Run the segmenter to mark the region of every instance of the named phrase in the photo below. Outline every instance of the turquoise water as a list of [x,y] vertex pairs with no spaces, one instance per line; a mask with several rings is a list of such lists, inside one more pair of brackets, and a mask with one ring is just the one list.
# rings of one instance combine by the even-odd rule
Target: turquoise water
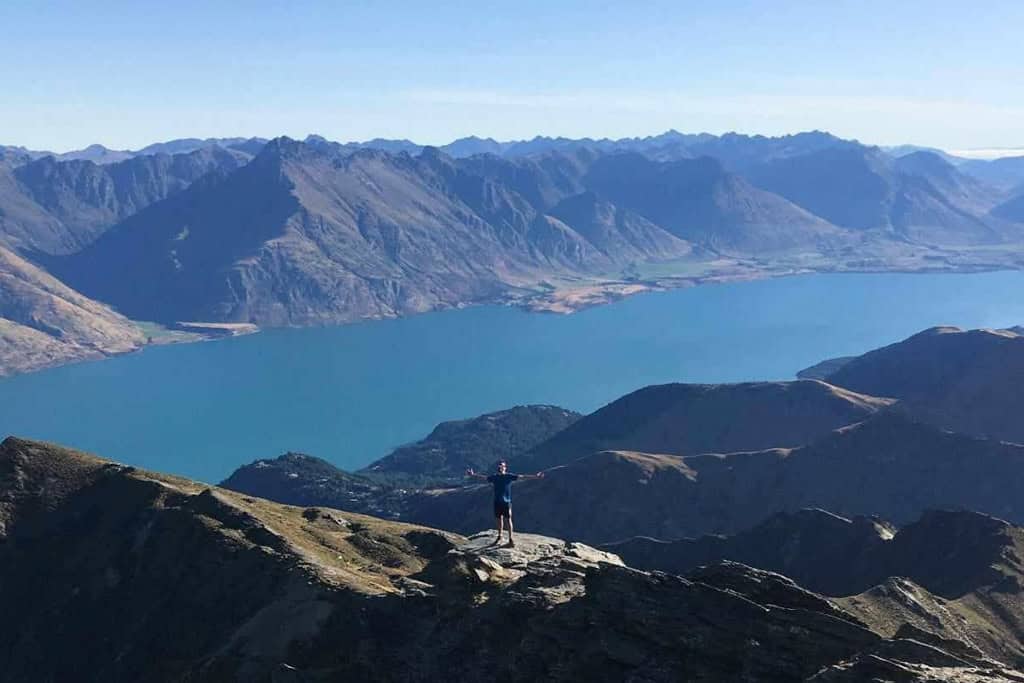
[[960,275],[814,275],[650,293],[568,316],[529,313],[503,307],[483,307],[331,328],[273,330],[250,336],[206,343],[150,348],[140,353],[0,380],[0,437],[11,434],[59,442],[132,464],[216,482],[243,463],[293,450],[315,454],[348,469],[363,466],[395,446],[424,436],[436,423],[524,403],[552,403],[586,412],[643,385],[676,381],[718,382],[790,378],[800,369],[825,358],[860,353],[938,324],[991,327],[1024,324],[1024,272]]

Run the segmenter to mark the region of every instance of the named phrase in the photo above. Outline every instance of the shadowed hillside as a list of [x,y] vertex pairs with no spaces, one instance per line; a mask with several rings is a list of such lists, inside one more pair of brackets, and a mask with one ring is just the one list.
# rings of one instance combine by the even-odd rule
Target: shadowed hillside
[[961,642],[965,651],[984,655],[1019,666],[1024,661],[1023,566],[1024,530],[994,518],[970,512],[928,511],[919,519],[898,530],[880,520],[863,518],[846,519],[820,510],[808,510],[778,515],[751,529],[726,537],[712,536],[668,542],[642,537],[604,547],[635,567],[697,576],[717,570],[705,569],[726,560],[784,574],[804,586],[829,596],[846,596],[835,601],[887,635],[899,634],[935,644]]
[[491,472],[499,459],[515,463],[522,454],[566,428],[582,417],[579,413],[554,406],[532,405],[520,406],[468,419],[441,423],[424,439],[398,448],[388,455],[367,466],[361,473],[372,478],[392,482],[422,483],[451,481],[462,483],[465,471],[470,468]]
[[18,165],[5,164],[0,159],[0,240],[9,246],[52,254],[74,253],[93,241],[107,229],[155,202],[181,192],[197,179],[211,172],[229,172],[245,164],[250,157],[242,152],[215,147],[209,147],[184,154],[157,154],[124,159],[116,162],[99,165],[88,160],[59,160],[52,156],[46,156]]
[[985,667],[985,681],[1007,681],[1014,674],[957,641],[932,646],[900,636],[885,636],[845,609],[779,575],[727,563],[687,578],[628,569],[618,557],[580,544],[524,534],[516,548],[494,547],[487,533],[466,540],[450,534],[325,509],[284,506],[121,465],[46,444],[10,438],[0,444],[0,596],[8,623],[19,625],[0,634],[0,669],[8,680],[264,681],[399,680],[498,680],[719,680],[798,681],[823,671],[846,675],[870,659],[933,674],[900,680],[961,680]]
[[[522,528],[555,535],[575,537],[590,543],[606,543],[640,535],[669,539],[713,533],[736,533],[781,512],[816,506],[843,515],[875,515],[903,525],[929,509],[947,507],[972,509],[1024,524],[1024,507],[1018,494],[1024,484],[1024,447],[945,432],[898,414],[886,413],[834,432],[799,448],[679,457],[620,451],[606,451],[586,456],[549,471],[544,480],[516,483],[515,504],[517,522]],[[426,491],[409,500],[409,518],[429,525],[463,531],[484,526],[490,520],[489,487],[479,486],[453,490]]]
[[133,323],[101,303],[91,300],[72,290],[36,266],[0,246],[0,376],[42,368],[66,362],[97,358],[135,350],[146,342],[145,336]]
[[682,455],[710,452],[719,453],[801,445],[832,430],[861,420],[890,404],[890,400],[857,394],[816,381],[796,381],[714,385],[672,384],[647,387],[620,398],[579,421],[536,448],[522,466],[533,469],[568,463],[579,457],[603,450],[623,450]]
[[[338,147],[279,138],[267,144],[249,165],[222,179],[199,184],[126,220],[84,251],[55,268],[83,290],[118,305],[123,311],[152,318],[249,321],[265,324],[309,324],[415,312],[454,304],[493,300],[553,277],[607,277],[632,264],[691,256],[694,248],[768,251],[794,247],[814,251],[841,232],[780,198],[756,190],[712,162],[658,162],[626,156],[603,157],[584,148],[514,161],[485,156],[455,160],[429,147],[416,157],[368,149],[342,151]],[[643,191],[647,175],[665,186],[661,193]],[[130,262],[125,273],[101,265]]]
[[923,420],[943,428],[975,435],[1024,443],[1024,425],[1019,418],[1024,408],[1024,338],[1012,330],[964,330],[948,327],[938,327],[917,334],[903,341],[865,354],[844,364],[825,378],[827,382],[859,392],[900,399],[899,408]]

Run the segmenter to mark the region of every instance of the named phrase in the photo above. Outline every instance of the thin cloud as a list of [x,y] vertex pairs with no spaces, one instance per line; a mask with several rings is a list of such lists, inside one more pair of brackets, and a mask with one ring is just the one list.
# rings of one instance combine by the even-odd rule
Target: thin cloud
[[1015,147],[1013,148],[989,148],[954,150],[948,150],[948,153],[956,156],[966,158],[988,160],[1006,157],[1024,156],[1024,147]]

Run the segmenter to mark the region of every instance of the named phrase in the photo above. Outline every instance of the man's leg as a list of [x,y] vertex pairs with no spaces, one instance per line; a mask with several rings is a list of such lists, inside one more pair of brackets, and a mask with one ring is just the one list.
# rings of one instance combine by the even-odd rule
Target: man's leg
[[501,514],[496,515],[497,521],[497,536],[494,544],[500,543],[501,537],[503,532],[503,528],[504,516]]
[[[514,546],[513,533],[513,526],[511,509],[509,508],[507,515],[508,517],[508,535],[509,539],[508,543],[510,546]],[[500,539],[500,533],[499,536]]]

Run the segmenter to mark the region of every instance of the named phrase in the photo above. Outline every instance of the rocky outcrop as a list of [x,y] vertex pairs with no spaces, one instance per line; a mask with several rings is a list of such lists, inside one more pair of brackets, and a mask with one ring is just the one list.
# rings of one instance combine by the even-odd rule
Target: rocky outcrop
[[818,509],[806,509],[790,513],[782,512],[751,528],[729,536],[710,535],[669,541],[643,536],[601,546],[620,555],[634,568],[686,574],[702,566],[725,561],[733,561],[786,575],[811,590],[830,595],[845,595],[859,591],[887,577],[887,567],[878,564],[878,557],[898,530],[892,525],[876,518],[860,517],[849,519]]
[[988,660],[1019,667],[1024,663],[1024,622],[1020,617],[1024,598],[1024,530],[998,519],[967,511],[929,511],[918,520],[898,530],[879,520],[848,520],[818,509],[780,515],[736,536],[665,542],[642,538],[603,547],[619,554],[632,566],[696,576],[717,572],[720,562],[738,561],[766,570],[782,572],[807,587],[833,597],[832,602],[882,635],[925,642],[972,661]]
[[47,444],[10,438],[0,444],[0,599],[9,628],[0,630],[0,677],[5,680],[396,681],[449,679],[470,681],[587,680],[799,681],[881,659],[896,667],[931,672],[932,680],[952,680],[988,661],[959,644],[884,635],[844,606],[810,592],[779,575],[728,562],[685,577],[629,569],[613,554],[554,538],[520,534],[514,549],[492,544],[493,531],[464,538],[429,529],[320,508],[295,508],[128,467]]
[[45,444],[9,438],[0,445],[0,596],[6,628],[0,629],[0,680],[266,680],[277,665],[288,660],[292,647],[316,636],[335,613],[358,614],[371,597],[402,593],[404,577],[422,570],[432,555],[443,554],[458,537],[356,515],[288,507],[125,466]]

